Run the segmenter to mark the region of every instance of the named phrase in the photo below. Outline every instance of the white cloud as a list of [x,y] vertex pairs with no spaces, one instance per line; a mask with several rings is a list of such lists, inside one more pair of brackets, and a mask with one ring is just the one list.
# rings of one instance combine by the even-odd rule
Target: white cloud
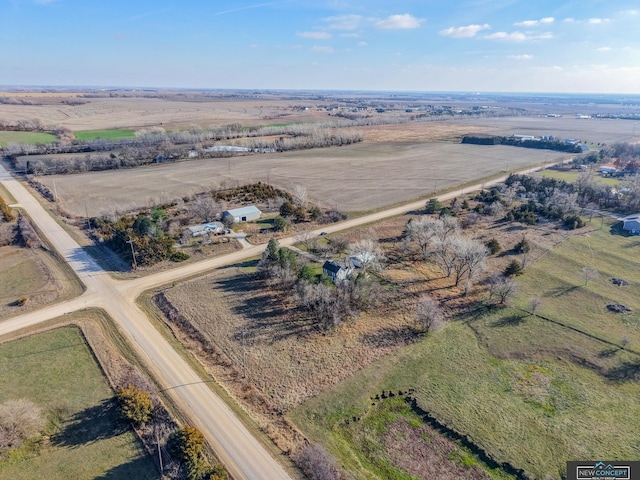
[[339,36],[346,38],[360,38],[360,35],[356,33],[343,33]]
[[320,40],[324,40],[332,38],[332,35],[327,32],[315,31],[313,32],[300,32],[297,34],[299,37]]
[[357,45],[363,47],[368,45],[368,43],[364,41],[359,41]]
[[456,38],[467,38],[474,37],[478,32],[489,29],[491,28],[489,24],[477,25],[478,24],[466,25],[468,26],[453,27],[440,31],[439,34],[445,36],[450,36]]
[[598,52],[608,52],[612,50],[610,47],[604,46],[605,47],[600,47],[595,50]]
[[601,24],[606,23],[610,21],[608,18],[591,18],[586,22],[589,24]]
[[328,46],[315,46],[311,48],[313,49],[311,50],[322,53],[327,53],[329,54],[334,52],[333,48]]
[[385,19],[379,21],[375,23],[375,27],[382,29],[412,29],[419,28],[424,19],[419,19],[414,16],[410,14],[397,14],[395,15],[391,15]]
[[515,31],[510,33],[502,31],[503,32],[497,32],[492,34],[486,35],[483,38],[491,40],[497,40],[517,42],[536,40],[545,40],[553,38],[553,34],[550,32],[546,32],[538,34],[533,34],[529,32],[524,33],[519,31]]
[[519,55],[509,55],[508,58],[518,60],[529,60],[533,59],[533,56],[528,54],[523,54]]
[[352,15],[345,15],[328,17],[323,20],[328,23],[328,28],[338,30],[354,30],[358,28],[361,22],[362,18],[360,15]]
[[563,19],[563,23],[575,23],[576,20],[574,18],[570,17]]
[[517,26],[530,27],[553,23],[556,19],[553,17],[544,17],[544,18],[537,20],[527,20],[520,22],[515,23],[514,25]]
[[527,35],[521,32],[517,31],[509,33],[502,31],[503,32],[498,32],[484,36],[485,39],[497,40],[514,41],[524,41],[528,39]]

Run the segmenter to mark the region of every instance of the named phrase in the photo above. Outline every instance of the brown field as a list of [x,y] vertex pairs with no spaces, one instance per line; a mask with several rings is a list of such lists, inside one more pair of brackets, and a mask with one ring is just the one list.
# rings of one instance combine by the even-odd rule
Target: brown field
[[[253,100],[234,100],[216,99],[195,101],[181,100],[180,95],[169,98],[123,97],[111,98],[79,98],[77,94],[69,94],[69,100],[88,102],[80,105],[68,105],[60,103],[65,95],[25,94],[18,97],[42,105],[18,105],[0,104],[0,119],[10,121],[40,119],[46,126],[51,124],[65,127],[71,130],[87,130],[162,126],[167,129],[185,128],[195,124],[205,127],[237,122],[247,125],[271,123],[287,123],[313,121],[326,118],[331,119],[326,112],[295,111],[290,108],[291,102],[265,99]],[[8,96],[1,92],[0,96]]]
[[220,187],[221,183],[236,184],[263,181],[288,190],[299,184],[306,186],[311,200],[316,203],[346,211],[366,211],[430,195],[436,190],[442,190],[477,179],[494,175],[506,169],[514,169],[567,157],[557,152],[500,146],[484,146],[443,143],[363,143],[349,146],[272,154],[261,154],[228,158],[202,159],[173,164],[154,165],[127,170],[104,171],[62,176],[41,177],[41,181],[52,189],[54,178],[63,207],[83,217],[86,209],[91,217],[114,209],[125,211]]
[[640,142],[640,129],[635,121],[627,120],[603,119],[582,119],[567,117],[554,118],[542,117],[508,117],[461,120],[455,120],[459,126],[468,125],[477,128],[484,128],[491,129],[485,133],[507,136],[515,134],[532,135],[552,135],[561,139],[574,138],[589,144],[605,143],[610,144],[618,142]]

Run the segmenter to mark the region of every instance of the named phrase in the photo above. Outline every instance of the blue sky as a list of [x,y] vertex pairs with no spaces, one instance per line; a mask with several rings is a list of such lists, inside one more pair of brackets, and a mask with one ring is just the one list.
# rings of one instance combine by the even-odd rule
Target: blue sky
[[571,92],[640,93],[640,2],[636,0],[527,0],[383,0],[181,1],[155,0],[0,0],[0,85],[136,86],[141,87],[237,88],[451,91]]

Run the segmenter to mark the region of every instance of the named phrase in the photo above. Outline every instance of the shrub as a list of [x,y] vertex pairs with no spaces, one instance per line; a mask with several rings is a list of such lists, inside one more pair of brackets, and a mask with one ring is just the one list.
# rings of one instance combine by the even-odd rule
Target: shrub
[[341,475],[332,456],[319,444],[310,444],[302,449],[295,457],[296,463],[309,480],[341,480]]
[[273,221],[273,229],[276,231],[286,231],[286,230],[288,226],[288,221],[282,216],[276,216]]
[[585,226],[585,222],[584,221],[580,216],[576,215],[572,215],[564,219],[564,226],[569,229],[571,230],[581,228]]
[[438,199],[430,199],[426,202],[425,209],[425,213],[430,214],[432,214],[437,212],[442,208],[441,204]]
[[139,389],[131,385],[124,387],[119,387],[116,391],[116,396],[122,413],[124,417],[138,426],[142,426],[148,423],[151,419],[153,415],[154,407],[151,395],[148,391]]
[[492,239],[485,243],[485,245],[488,249],[491,255],[495,255],[501,251],[501,246],[498,241],[497,239],[493,238]]
[[519,261],[515,259],[511,261],[511,263],[505,268],[504,273],[504,277],[509,277],[516,276],[521,274],[523,270],[522,266]]
[[184,252],[180,251],[174,251],[170,256],[170,260],[174,262],[181,262],[186,260],[190,258],[188,254]]

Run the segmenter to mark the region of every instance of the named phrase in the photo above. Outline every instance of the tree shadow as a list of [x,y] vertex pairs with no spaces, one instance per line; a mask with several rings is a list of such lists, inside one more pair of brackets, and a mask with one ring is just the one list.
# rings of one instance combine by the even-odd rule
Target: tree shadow
[[545,297],[559,297],[570,293],[580,288],[579,286],[575,285],[571,286],[565,287],[557,287],[550,290],[543,295]]
[[624,362],[617,367],[614,368],[607,371],[605,375],[609,380],[622,382],[623,381],[640,381],[640,360],[635,362]]
[[148,480],[159,480],[161,477],[156,467],[150,459],[146,456],[141,456],[130,461],[112,468],[99,477],[95,477],[95,480],[118,480],[125,479]]
[[[298,309],[293,310],[271,293],[266,292],[252,297],[250,301],[245,301],[232,307],[233,312],[245,318],[248,322],[240,328],[234,337],[237,341],[243,340],[260,341],[271,343],[294,336],[305,336],[311,333],[317,332],[317,323],[311,319],[304,317]],[[239,275],[228,278],[218,279],[213,282],[213,287],[224,291],[233,293],[241,297],[245,292],[263,289],[262,282],[248,275]]]
[[405,325],[398,327],[383,327],[373,332],[365,333],[360,336],[360,342],[370,347],[378,349],[391,348],[408,345],[417,341],[420,337],[421,331],[410,325]]
[[526,316],[522,316],[517,314],[511,314],[500,318],[492,323],[491,326],[496,327],[501,327],[518,326],[525,321]]
[[612,235],[626,237],[630,237],[631,233],[627,231],[622,228],[624,223],[623,222],[619,222],[610,227],[610,234]]
[[610,358],[615,356],[620,350],[621,349],[617,347],[614,347],[610,348],[606,348],[599,352],[597,355],[598,358]]
[[118,436],[128,431],[128,425],[121,420],[115,398],[104,400],[97,405],[90,407],[75,414],[62,430],[53,436],[51,440],[55,445],[66,447],[75,447]]

